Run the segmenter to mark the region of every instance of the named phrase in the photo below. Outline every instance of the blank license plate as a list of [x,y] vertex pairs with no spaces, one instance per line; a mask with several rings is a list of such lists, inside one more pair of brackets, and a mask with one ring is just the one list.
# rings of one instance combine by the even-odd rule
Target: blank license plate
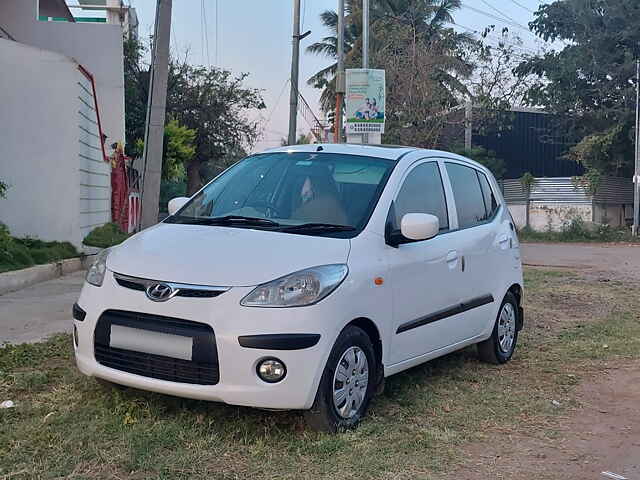
[[111,325],[110,346],[111,347],[164,356],[191,361],[192,357],[193,338],[189,337],[146,330],[139,329],[118,325]]

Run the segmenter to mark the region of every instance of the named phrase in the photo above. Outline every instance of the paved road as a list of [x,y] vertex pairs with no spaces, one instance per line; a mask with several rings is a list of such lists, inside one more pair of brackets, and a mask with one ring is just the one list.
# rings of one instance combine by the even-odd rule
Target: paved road
[[596,273],[603,274],[611,278],[624,281],[640,281],[640,244],[534,244],[522,244],[523,262],[528,265],[566,267],[592,270]]
[[0,296],[0,344],[7,342],[13,343],[34,342],[41,340],[52,334],[71,330],[71,307],[78,297],[84,278],[84,270],[60,278],[38,284],[19,291],[6,294]]
[[[53,333],[71,331],[71,306],[77,299],[83,280],[84,272],[76,272],[74,274],[26,288],[20,291],[0,296],[0,345],[4,342],[18,343],[39,341]],[[545,244],[524,244],[523,249],[523,259],[525,264],[590,269],[599,274],[605,274],[610,278],[623,280],[640,281],[640,245]]]

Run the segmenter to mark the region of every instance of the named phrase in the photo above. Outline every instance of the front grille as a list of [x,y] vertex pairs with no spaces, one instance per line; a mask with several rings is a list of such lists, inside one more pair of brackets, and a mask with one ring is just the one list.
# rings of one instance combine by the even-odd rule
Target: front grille
[[[202,323],[174,318],[117,310],[108,310],[103,313],[97,323],[94,335],[94,352],[96,361],[105,366],[130,373],[153,378],[175,382],[206,385],[216,385],[219,380],[219,365],[214,330],[209,326]],[[119,325],[144,330],[193,337],[192,360],[185,360],[153,354],[110,347],[111,325]]]
[[[225,287],[212,287],[192,285],[181,284],[169,282],[160,282],[168,285],[177,290],[176,296],[180,297],[197,298],[215,298],[229,289]],[[156,281],[125,276],[118,274],[114,274],[114,278],[119,285],[125,288],[144,292],[148,286],[157,283]]]

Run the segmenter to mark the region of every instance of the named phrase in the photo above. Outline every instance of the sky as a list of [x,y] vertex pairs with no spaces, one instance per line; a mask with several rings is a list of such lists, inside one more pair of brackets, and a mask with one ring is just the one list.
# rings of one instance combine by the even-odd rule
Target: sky
[[[267,108],[251,116],[258,116],[264,127],[263,136],[254,149],[258,151],[279,145],[282,138],[286,137],[288,129],[289,87],[288,82],[291,70],[291,47],[293,0],[203,0],[173,0],[171,49],[175,53],[182,54],[189,50],[191,63],[209,64],[230,70],[235,73],[248,73],[247,86],[261,89]],[[481,31],[489,25],[495,25],[498,32],[505,26],[522,38],[524,52],[538,51],[542,42],[524,28],[533,18],[533,13],[543,1],[537,0],[463,0],[463,8],[454,14],[458,30]],[[320,91],[306,85],[306,80],[317,71],[331,64],[332,60],[304,52],[307,46],[320,40],[329,33],[321,24],[319,16],[322,11],[337,8],[338,0],[301,0],[301,31],[311,30],[311,34],[301,42],[300,75],[300,91],[321,119],[318,104]],[[136,9],[140,21],[139,34],[143,38],[151,34],[154,19],[156,0],[128,0]],[[309,127],[298,114],[298,134],[309,132]],[[206,18],[206,28],[203,28],[202,4]],[[202,38],[206,35],[208,43]]]

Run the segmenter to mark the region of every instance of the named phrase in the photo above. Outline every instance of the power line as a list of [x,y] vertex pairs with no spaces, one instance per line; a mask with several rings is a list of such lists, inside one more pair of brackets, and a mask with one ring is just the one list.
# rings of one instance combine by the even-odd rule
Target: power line
[[483,35],[483,33],[476,29],[471,28],[460,24],[456,22],[449,22],[472,33],[477,34],[485,38],[491,38],[517,49],[521,50],[523,52],[532,55],[536,55],[540,53],[533,50],[512,42],[508,38],[504,38],[489,34]]
[[215,34],[215,57],[216,67],[220,66],[219,65],[218,49],[219,41],[219,7],[218,0],[216,0],[215,3],[215,23],[216,27]]
[[486,0],[481,0],[485,5],[494,11],[498,13],[498,14],[519,27],[526,30],[526,31],[530,32],[529,28],[516,21],[516,20],[500,10],[496,8],[492,5]]
[[265,129],[269,124],[275,111],[281,100],[287,85],[290,81],[290,79],[287,79],[284,83],[276,101],[276,102],[272,108],[271,111],[268,116],[265,125]]
[[305,30],[304,27],[305,23],[305,19],[307,6],[307,2],[304,0],[303,0],[302,5],[303,5],[302,10],[302,25],[301,29],[304,33]]
[[202,16],[204,27],[204,36],[206,48],[207,65],[211,66],[210,65],[209,39],[208,34],[208,23],[206,17],[206,15],[205,0],[202,0],[201,3]]
[[462,7],[475,12],[503,23],[525,31],[532,36],[537,40],[539,40],[537,36],[534,34],[527,28],[519,24],[502,18],[490,13],[465,4],[463,4]]
[[535,11],[520,3],[519,1],[515,0],[510,0],[511,2],[529,12],[533,14],[535,13]]

